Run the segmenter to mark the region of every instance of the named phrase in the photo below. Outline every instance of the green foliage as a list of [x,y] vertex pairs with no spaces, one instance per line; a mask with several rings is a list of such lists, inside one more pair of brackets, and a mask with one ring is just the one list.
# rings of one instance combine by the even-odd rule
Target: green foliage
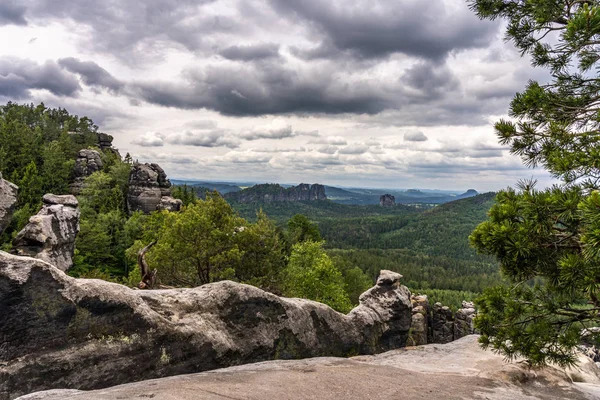
[[174,198],[182,200],[183,205],[186,206],[195,202],[199,199],[194,189],[190,187],[186,184],[182,186],[176,186],[172,191],[172,195]]
[[495,124],[500,143],[510,146],[512,153],[520,156],[527,166],[543,166],[564,184],[545,190],[535,190],[535,182],[521,182],[518,191],[509,189],[498,194],[497,203],[490,211],[489,220],[480,225],[471,236],[471,242],[481,252],[495,256],[500,261],[502,273],[511,281],[512,286],[490,288],[477,302],[480,311],[475,325],[482,333],[481,340],[484,346],[490,346],[509,357],[524,356],[535,366],[553,362],[566,366],[575,362],[574,347],[579,342],[580,330],[591,324],[600,324],[600,262],[598,246],[600,211],[598,193],[600,186],[600,115],[598,108],[600,81],[597,76],[600,58],[597,46],[600,32],[600,4],[595,1],[551,1],[473,0],[471,5],[481,18],[503,18],[508,20],[507,35],[523,53],[532,56],[533,64],[549,69],[553,79],[545,86],[531,80],[524,92],[515,95],[509,113],[516,121],[501,121]]
[[263,213],[259,213],[256,223],[250,224],[238,215],[224,199],[216,192],[212,192],[205,199],[190,204],[178,213],[157,212],[141,221],[140,216],[136,217],[137,222],[128,223],[128,227],[132,232],[141,230],[145,232],[141,237],[142,241],[135,242],[128,252],[129,257],[133,258],[142,246],[153,240],[157,241],[156,245],[147,253],[147,259],[149,266],[158,270],[158,276],[163,283],[176,286],[196,286],[225,279],[251,284],[276,293],[280,292],[280,274],[285,265],[286,260],[285,245],[275,225]]
[[299,297],[314,300],[328,305],[340,312],[347,313],[353,306],[344,288],[345,284],[343,276],[323,249],[322,243],[309,241],[294,244],[288,265],[284,273],[285,279],[284,294],[289,297]]
[[89,277],[96,275],[101,276],[109,276],[119,278],[126,277],[132,264],[128,263],[125,252],[141,234],[140,230],[134,228],[134,224],[140,217],[137,213],[132,216],[132,222],[128,223],[126,204],[127,183],[130,169],[130,165],[119,160],[114,160],[113,165],[108,168],[108,172],[98,171],[86,178],[79,197],[81,213],[80,230],[76,240],[76,249],[74,261],[74,266],[69,272],[72,276]]
[[305,216],[301,214],[295,214],[287,223],[288,233],[290,242],[295,244],[295,243],[307,241],[320,242],[322,239],[318,226],[312,222]]

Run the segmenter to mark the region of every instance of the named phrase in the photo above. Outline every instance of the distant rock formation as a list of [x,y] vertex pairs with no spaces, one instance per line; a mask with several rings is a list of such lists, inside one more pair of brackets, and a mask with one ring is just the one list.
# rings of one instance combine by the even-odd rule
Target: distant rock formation
[[102,170],[103,164],[100,153],[98,151],[90,149],[83,149],[79,151],[74,168],[74,180],[70,187],[71,194],[77,195],[80,193],[84,183],[84,179],[96,172]]
[[10,222],[17,203],[17,199],[18,187],[10,182],[2,179],[2,175],[0,172],[0,235],[4,230],[8,226]]
[[389,194],[385,194],[380,196],[380,206],[385,207],[391,207],[395,206],[396,202],[395,203],[395,198],[393,195]]
[[79,221],[80,213],[77,199],[71,195],[59,195],[46,194],[43,198],[43,205],[40,211],[29,219],[29,223],[19,232],[13,241],[13,248],[15,253],[21,256],[30,256],[47,262],[65,272],[72,267],[76,235],[79,231]]
[[54,388],[94,389],[141,380],[197,372],[235,365],[275,359],[292,359],[326,356],[343,356],[381,352],[405,346],[411,323],[411,303],[409,290],[400,284],[400,274],[383,270],[377,285],[360,296],[360,304],[346,316],[323,304],[307,300],[282,298],[249,285],[223,281],[191,289],[149,290],[133,290],[121,285],[100,280],[71,278],[51,265],[40,260],[12,255],[0,251],[0,295],[0,399],[11,398],[35,391]]
[[320,200],[327,200],[324,186],[319,184],[302,184],[286,188],[283,187],[278,184],[259,184],[243,190],[236,192],[227,193],[224,197],[227,199],[237,201],[241,203],[263,203],[286,202],[313,201]]
[[145,164],[135,163],[131,170],[129,180],[129,187],[127,197],[127,204],[129,212],[141,211],[147,213],[161,209],[165,209],[171,211],[179,211],[182,205],[182,201],[171,197],[171,184],[164,171],[159,165],[154,163],[150,164]]

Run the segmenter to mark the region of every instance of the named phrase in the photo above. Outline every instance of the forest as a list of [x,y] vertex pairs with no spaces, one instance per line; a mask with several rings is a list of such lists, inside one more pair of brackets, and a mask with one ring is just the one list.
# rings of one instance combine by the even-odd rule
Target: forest
[[88,118],[69,114],[66,110],[48,108],[42,105],[8,103],[0,108],[0,169],[4,178],[20,186],[18,207],[10,224],[0,239],[0,248],[10,252],[12,240],[39,208],[43,193],[65,194],[70,192],[76,155],[80,149],[95,149],[101,153],[103,169],[88,176],[77,196],[81,211],[80,232],[77,236],[73,268],[68,271],[71,276],[104,279],[136,287],[142,278],[136,261],[138,252],[149,243],[157,243],[147,253],[148,264],[157,270],[161,284],[172,286],[194,286],[225,279],[251,284],[278,294],[309,298],[327,303],[341,311],[347,311],[358,302],[358,296],[372,285],[380,269],[390,269],[404,274],[404,283],[414,292],[429,294],[433,300],[455,307],[500,280],[495,263],[487,256],[478,255],[468,246],[468,235],[484,218],[494,199],[493,192],[426,210],[403,205],[387,208],[376,205],[342,205],[328,200],[290,203],[244,204],[226,200],[217,192],[199,191],[186,185],[173,186],[173,196],[182,200],[184,207],[180,213],[159,211],[146,215],[139,212],[129,213],[127,207],[128,179],[133,162],[128,153],[123,159],[116,149],[99,147],[97,126]]

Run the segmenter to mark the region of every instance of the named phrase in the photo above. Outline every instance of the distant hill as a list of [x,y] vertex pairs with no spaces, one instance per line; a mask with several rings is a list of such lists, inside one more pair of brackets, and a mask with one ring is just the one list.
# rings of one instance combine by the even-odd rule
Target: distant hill
[[235,192],[231,192],[224,195],[226,199],[246,204],[251,203],[262,203],[267,204],[285,202],[318,201],[327,200],[324,186],[319,184],[301,184],[297,186],[285,187],[278,184],[260,184]]
[[205,188],[211,190],[216,190],[223,195],[228,193],[235,192],[242,190],[242,188],[236,184],[220,182],[193,181],[170,179],[173,185],[182,185],[186,184],[190,187],[194,187]]
[[358,205],[379,204],[380,196],[384,194],[390,194],[394,196],[397,204],[441,204],[465,198],[476,196],[478,192],[470,188],[467,192],[461,194],[457,194],[445,192],[427,191],[427,192],[416,189],[410,189],[402,191],[398,190],[382,189],[370,189],[350,188],[346,189],[330,186],[324,186],[328,199],[341,204],[354,204]]

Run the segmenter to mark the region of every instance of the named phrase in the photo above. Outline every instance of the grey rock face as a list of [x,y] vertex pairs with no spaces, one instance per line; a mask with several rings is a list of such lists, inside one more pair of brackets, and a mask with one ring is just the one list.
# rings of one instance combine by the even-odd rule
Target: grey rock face
[[409,344],[414,346],[419,345],[424,345],[428,343],[429,321],[429,303],[427,295],[421,295],[419,296],[411,296],[412,310],[412,318],[409,342]]
[[83,185],[85,178],[98,171],[102,170],[103,166],[100,153],[96,150],[84,149],[79,151],[74,168],[74,182],[70,185],[71,193],[78,195],[83,187]]
[[292,359],[322,356],[344,356],[356,354],[369,354],[405,346],[411,319],[410,292],[397,281],[390,284],[378,285],[363,294],[359,306],[345,316],[325,305],[307,300],[281,298],[251,286],[225,281],[190,289],[151,290],[142,291],[99,280],[75,279],[43,261],[0,252],[0,400],[44,389],[61,388],[95,389],[140,380],[210,370],[223,367],[273,359]]
[[2,175],[0,173],[0,234],[7,227],[10,222],[13,213],[17,203],[17,197],[18,187],[15,185],[7,181],[2,179]]
[[29,223],[21,230],[13,241],[13,247],[16,254],[33,257],[48,262],[64,272],[73,266],[73,256],[76,236],[79,231],[79,221],[80,213],[77,200],[73,195],[59,195],[46,194],[43,198],[43,205],[40,211],[29,219]]
[[145,213],[149,213],[155,211],[161,207],[166,207],[170,204],[174,207],[176,202],[166,199],[163,202],[163,197],[171,197],[171,184],[164,171],[159,165],[154,163],[150,164],[135,164],[132,168],[130,175],[127,199],[128,208],[130,212],[141,211]]
[[380,206],[385,207],[391,207],[395,206],[395,198],[393,195],[389,194],[385,194],[380,196]]
[[162,196],[160,202],[157,207],[158,210],[165,210],[173,212],[181,211],[180,210],[183,205],[183,203],[180,199],[176,199],[172,197],[168,196]]
[[474,327],[473,322],[476,315],[475,307],[473,302],[462,301],[462,308],[458,310],[455,314],[454,329],[454,340],[457,340],[463,337],[474,333]]
[[443,344],[448,343],[454,340],[454,316],[450,308],[439,303],[435,303],[432,312],[432,324],[431,328],[432,332],[432,343],[439,343]]

